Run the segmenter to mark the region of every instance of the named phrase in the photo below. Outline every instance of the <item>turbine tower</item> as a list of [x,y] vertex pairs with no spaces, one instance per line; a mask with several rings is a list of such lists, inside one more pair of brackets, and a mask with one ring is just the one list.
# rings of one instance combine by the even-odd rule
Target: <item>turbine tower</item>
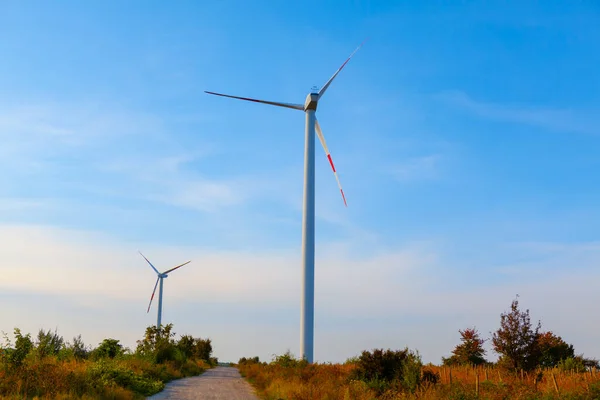
[[149,304],[147,314],[150,310],[150,309],[157,287],[160,284],[158,303],[157,328],[159,331],[161,326],[162,312],[163,286],[163,279],[168,277],[168,274],[173,271],[191,262],[191,260],[179,265],[164,272],[160,273],[150,261],[140,252],[140,254],[146,261],[156,273],[158,277],[153,290]]
[[315,132],[323,147],[334,174],[345,205],[347,205],[345,196],[319,124],[315,115],[318,103],[321,99],[332,82],[353,56],[362,47],[364,41],[346,60],[320,90],[313,89],[307,96],[304,104],[276,102],[236,96],[206,91],[209,94],[293,109],[305,112],[305,140],[303,212],[302,245],[303,286],[301,309],[301,345],[300,349],[301,357],[312,363],[313,359],[314,315],[314,271],[315,249],[314,243],[315,221]]

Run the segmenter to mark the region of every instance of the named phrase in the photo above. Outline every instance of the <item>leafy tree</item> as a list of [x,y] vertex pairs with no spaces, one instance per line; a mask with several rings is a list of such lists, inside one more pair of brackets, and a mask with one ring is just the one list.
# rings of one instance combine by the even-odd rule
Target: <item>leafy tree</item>
[[462,343],[456,346],[449,358],[442,358],[443,364],[446,365],[481,365],[487,362],[484,357],[486,352],[483,346],[486,340],[481,338],[479,332],[474,328],[467,328],[466,330],[459,330]]
[[8,361],[12,367],[18,367],[22,365],[24,360],[33,348],[33,343],[30,334],[24,335],[21,333],[20,329],[16,328],[14,330],[14,335],[16,339],[15,343],[15,347],[8,355]]
[[196,338],[194,342],[194,351],[193,353],[194,357],[207,361],[211,361],[212,348],[211,339],[206,339]]
[[211,360],[212,348],[211,340],[207,339],[195,338],[190,335],[182,335],[179,341],[177,342],[176,347],[183,353],[186,358],[194,358],[204,360],[208,362],[212,361]]
[[558,365],[560,361],[575,357],[574,349],[573,346],[565,342],[561,337],[556,335],[553,332],[549,331],[540,334],[538,338],[538,345],[540,354],[539,365],[543,367],[554,367]]
[[49,329],[46,333],[43,329],[40,329],[38,333],[35,350],[36,350],[37,355],[40,359],[51,355],[57,355],[64,345],[64,341],[63,337],[59,335],[56,331],[52,333]]
[[182,335],[179,341],[177,342],[177,346],[180,350],[185,356],[186,358],[190,358],[194,356],[195,346],[195,339],[190,335]]
[[97,359],[108,358],[113,359],[118,356],[122,355],[124,352],[123,346],[121,345],[119,340],[110,338],[106,338],[99,345],[93,352],[93,356]]
[[77,335],[79,336],[73,338],[73,342],[69,346],[70,349],[75,359],[79,360],[88,358],[87,357],[89,352],[81,337],[81,335]]
[[510,312],[501,314],[501,327],[493,334],[492,341],[495,352],[501,355],[499,362],[500,365],[504,365],[514,370],[522,369],[529,370],[536,367],[540,356],[538,342],[541,326],[540,321],[534,329],[532,327],[528,309],[524,312],[520,311],[518,305],[518,299],[512,301]]
[[146,329],[144,339],[137,341],[136,353],[146,356],[153,357],[156,363],[161,363],[165,361],[172,360],[185,357],[177,347],[174,339],[175,333],[172,331],[173,325],[168,323],[165,327],[161,325],[160,329],[155,326],[151,326]]

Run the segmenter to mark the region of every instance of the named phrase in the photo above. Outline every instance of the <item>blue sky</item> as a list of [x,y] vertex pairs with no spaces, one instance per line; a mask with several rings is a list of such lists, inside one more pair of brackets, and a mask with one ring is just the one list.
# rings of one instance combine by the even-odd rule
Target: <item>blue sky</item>
[[81,333],[91,345],[110,335],[132,347],[156,315],[144,313],[155,278],[137,252],[138,248],[163,269],[192,258],[193,262],[165,281],[164,321],[175,323],[175,332],[213,338],[216,356],[226,360],[299,351],[300,251],[304,117],[299,112],[209,96],[203,90],[302,104],[312,86],[321,86],[364,38],[370,38],[327,91],[317,113],[348,199],[346,210],[322,150],[317,148],[316,360],[341,361],[367,348],[418,348],[425,361],[438,362],[458,342],[458,330],[474,325],[486,336],[499,326],[499,316],[518,292],[522,306],[585,354],[597,358],[595,310],[600,260],[600,188],[595,177],[600,163],[599,7],[591,2],[305,2],[231,1],[209,2],[10,2],[0,3],[0,222],[0,272],[0,330],[55,328],[68,337]]

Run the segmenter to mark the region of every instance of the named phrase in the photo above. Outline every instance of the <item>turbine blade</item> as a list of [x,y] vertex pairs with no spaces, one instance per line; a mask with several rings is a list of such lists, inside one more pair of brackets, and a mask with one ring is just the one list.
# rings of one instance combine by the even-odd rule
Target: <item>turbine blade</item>
[[160,279],[160,277],[158,277],[156,282],[152,293],[148,308],[147,313],[149,312],[154,296]]
[[347,202],[337,173],[329,151],[326,142],[319,124],[315,118],[315,126],[317,135],[325,151],[328,160],[331,166],[339,188],[345,205],[347,208]]
[[168,274],[168,273],[173,271],[191,262],[191,260],[187,262],[186,262],[164,272],[164,274]]
[[304,110],[304,106],[300,104],[291,103],[275,102],[263,100],[248,98],[229,95],[218,93],[207,91],[205,93],[214,95],[219,96],[248,101],[254,102],[283,107],[299,110]]
[[139,251],[139,253],[147,262],[157,274],[161,274],[158,271],[148,259]]
[[318,92],[318,100],[320,100],[332,82],[345,66],[350,60],[357,51],[363,46],[367,39],[365,39],[352,53],[346,60],[333,75]]

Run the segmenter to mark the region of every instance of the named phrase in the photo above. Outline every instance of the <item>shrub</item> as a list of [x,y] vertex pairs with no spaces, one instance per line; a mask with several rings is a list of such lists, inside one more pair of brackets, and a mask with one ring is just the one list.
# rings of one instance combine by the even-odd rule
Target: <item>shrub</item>
[[558,366],[559,369],[566,372],[576,372],[580,373],[586,371],[586,367],[584,364],[582,357],[570,357],[559,361]]
[[56,331],[52,333],[49,329],[46,333],[43,329],[40,329],[38,333],[35,350],[38,357],[43,358],[50,355],[57,355],[62,348],[64,344],[64,339]]
[[484,357],[485,353],[485,349],[482,347],[486,340],[481,338],[479,332],[474,328],[469,328],[464,330],[459,330],[461,337],[461,344],[457,345],[452,352],[452,356],[448,358],[442,358],[443,364],[446,365],[481,365],[487,362]]
[[124,352],[122,346],[117,339],[107,338],[102,341],[99,345],[92,353],[92,357],[97,360],[106,358],[113,359],[118,356],[122,355]]
[[33,348],[33,343],[30,334],[22,335],[21,330],[15,327],[14,334],[16,339],[15,344],[15,348],[8,352],[8,361],[10,366],[14,368],[21,366],[26,357],[30,353]]
[[374,381],[379,381],[390,382],[402,379],[403,371],[403,363],[406,358],[408,353],[408,349],[400,350],[396,351],[379,349],[375,349],[371,352],[363,351],[359,357],[353,376],[354,378],[365,382]]

